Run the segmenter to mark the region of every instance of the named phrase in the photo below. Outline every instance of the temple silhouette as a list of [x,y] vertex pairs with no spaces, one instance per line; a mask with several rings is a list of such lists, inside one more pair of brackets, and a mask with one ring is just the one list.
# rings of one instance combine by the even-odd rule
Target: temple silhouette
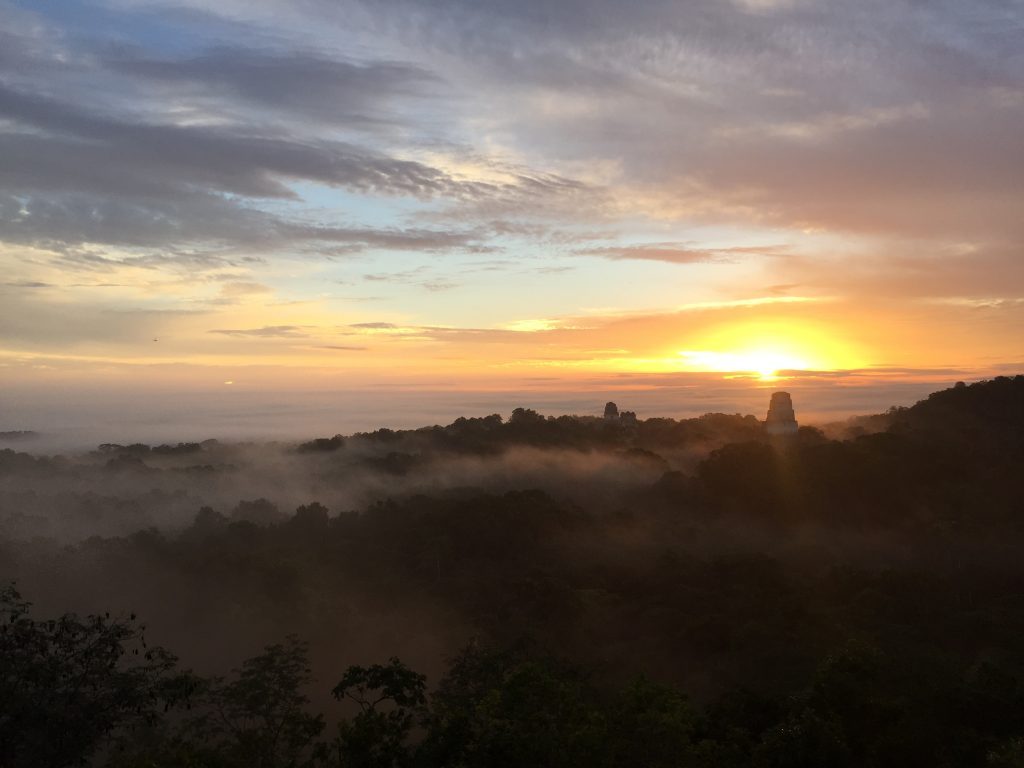
[[771,435],[789,435],[796,434],[798,430],[798,424],[796,420],[791,397],[788,392],[780,391],[772,394],[765,424],[766,432]]

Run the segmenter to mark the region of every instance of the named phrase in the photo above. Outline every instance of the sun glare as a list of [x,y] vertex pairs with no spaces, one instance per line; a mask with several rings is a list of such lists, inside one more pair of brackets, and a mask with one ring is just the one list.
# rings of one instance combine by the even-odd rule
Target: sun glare
[[678,352],[684,366],[688,370],[724,373],[728,375],[755,376],[764,381],[782,379],[787,371],[832,370],[859,367],[864,363],[850,345],[839,339],[830,330],[805,324],[777,322],[720,328],[698,341],[698,348]]
[[681,351],[680,355],[688,368],[697,370],[739,374],[756,374],[762,381],[778,380],[780,371],[797,370],[806,370],[814,367],[806,359],[772,349],[754,349],[734,352],[694,351]]

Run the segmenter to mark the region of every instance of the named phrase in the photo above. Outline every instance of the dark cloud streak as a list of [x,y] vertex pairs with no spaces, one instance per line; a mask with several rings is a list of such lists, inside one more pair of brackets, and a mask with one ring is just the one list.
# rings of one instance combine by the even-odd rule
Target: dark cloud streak
[[398,120],[393,102],[403,99],[424,99],[441,84],[438,77],[420,67],[400,62],[373,61],[362,63],[332,59],[309,51],[265,52],[239,46],[221,47],[187,58],[154,58],[141,49],[122,46],[103,53],[101,60],[104,66],[125,76],[186,88],[190,91],[237,98],[262,106],[285,111],[290,115],[303,114],[331,123],[371,127]]

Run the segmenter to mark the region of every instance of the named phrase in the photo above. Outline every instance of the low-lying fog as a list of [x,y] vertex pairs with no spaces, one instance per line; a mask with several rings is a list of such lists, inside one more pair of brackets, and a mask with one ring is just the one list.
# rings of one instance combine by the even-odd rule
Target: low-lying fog
[[[732,423],[718,435],[718,427],[706,418],[707,432],[699,440],[676,446],[665,446],[657,453],[614,446],[540,447],[516,443],[485,447],[479,454],[439,449],[430,432],[409,432],[344,438],[338,446],[289,442],[245,443],[206,442],[155,446],[104,444],[88,453],[34,458],[28,455],[0,454],[0,535],[17,540],[43,536],[67,543],[95,536],[125,535],[151,526],[171,533],[190,525],[201,507],[209,507],[229,517],[265,524],[292,515],[298,506],[318,501],[334,513],[362,510],[376,501],[420,494],[457,494],[470,489],[499,493],[519,489],[539,489],[597,512],[615,508],[624,494],[655,483],[666,471],[691,469],[695,461],[733,435]],[[754,418],[727,417],[755,430]]]
[[[593,390],[441,391],[408,390],[273,392],[240,382],[204,392],[136,391],[124,388],[76,389],[72,397],[64,388],[8,389],[0,394],[0,447],[41,454],[89,451],[102,443],[145,443],[153,445],[214,439],[232,441],[304,440],[316,435],[369,431],[379,428],[412,429],[431,424],[447,424],[462,416],[508,413],[517,405],[546,414],[600,415],[608,399],[646,419],[655,416],[690,418],[712,412],[754,414],[763,419],[772,390],[783,388],[792,392],[800,423],[817,424],[843,419],[851,415],[882,412],[893,405],[910,405],[937,388],[936,383],[904,382],[850,386],[812,381],[754,382],[748,380],[679,385],[667,377],[644,388],[625,378],[619,383],[608,381]],[[31,440],[5,438],[5,433],[28,431],[35,433]]]
[[[798,432],[794,438],[769,438],[762,420],[771,386],[754,408],[731,406],[693,419],[663,419],[631,397],[610,397],[639,420],[599,418],[605,402],[591,400],[581,416],[548,418],[534,411],[454,420],[447,426],[346,435],[333,418],[311,426],[300,440],[203,440],[220,432],[182,401],[175,405],[192,416],[178,425],[193,442],[102,439],[86,451],[41,455],[28,435],[8,435],[16,449],[0,449],[0,584],[13,581],[44,617],[64,612],[137,611],[159,642],[204,674],[221,674],[261,647],[293,633],[309,641],[319,683],[336,680],[347,664],[378,662],[394,653],[436,681],[448,657],[475,640],[501,646],[531,635],[558,652],[610,674],[655,674],[699,698],[751,683],[779,692],[804,684],[821,658],[850,637],[874,637],[893,649],[905,648],[909,615],[925,645],[974,656],[1017,646],[1023,627],[1004,610],[1021,592],[1020,475],[1024,380],[1004,378],[940,392],[909,409]],[[804,426],[812,401],[809,391],[788,387]],[[475,403],[462,402],[461,413],[487,413]],[[359,399],[347,397],[345,411],[357,414]],[[316,706],[329,699],[329,688],[320,685]]]
[[[614,509],[623,496],[657,481],[666,471],[687,471],[711,449],[740,436],[705,419],[700,438],[635,446],[653,451],[650,455],[624,450],[634,443],[621,441],[605,449],[590,442],[545,446],[523,439],[487,451],[446,450],[422,430],[403,432],[395,440],[348,439],[334,451],[299,452],[298,445],[311,438],[385,427],[408,428],[501,408],[515,396],[510,393],[315,393],[299,398],[240,390],[214,397],[185,394],[172,397],[112,396],[100,391],[81,393],[73,402],[46,391],[32,398],[22,393],[17,422],[0,423],[0,448],[34,456],[7,457],[0,478],[0,534],[17,540],[40,536],[68,543],[94,536],[125,535],[149,526],[172,532],[188,526],[203,506],[230,517],[270,522],[316,500],[335,513],[361,509],[386,498],[474,489],[490,492],[535,488],[593,510]],[[607,396],[643,419],[674,410],[677,418],[713,412],[758,414],[761,419],[776,382],[738,387],[593,393],[525,394],[525,405],[541,412],[600,414]],[[854,405],[885,410],[891,390],[859,389],[828,401],[812,387],[791,388],[801,423],[847,415]]]

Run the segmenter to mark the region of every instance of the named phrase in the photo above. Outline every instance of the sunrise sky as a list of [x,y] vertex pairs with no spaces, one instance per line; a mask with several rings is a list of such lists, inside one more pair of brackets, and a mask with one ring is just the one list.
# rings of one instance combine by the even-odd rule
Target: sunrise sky
[[1024,370],[1024,8],[1018,0],[850,1],[830,0],[550,1],[146,0],[0,2],[0,377],[20,408],[81,392],[288,392],[360,390],[599,392],[745,381],[751,387],[812,385],[822,411],[854,387],[875,387],[880,400],[928,391],[953,381]]

